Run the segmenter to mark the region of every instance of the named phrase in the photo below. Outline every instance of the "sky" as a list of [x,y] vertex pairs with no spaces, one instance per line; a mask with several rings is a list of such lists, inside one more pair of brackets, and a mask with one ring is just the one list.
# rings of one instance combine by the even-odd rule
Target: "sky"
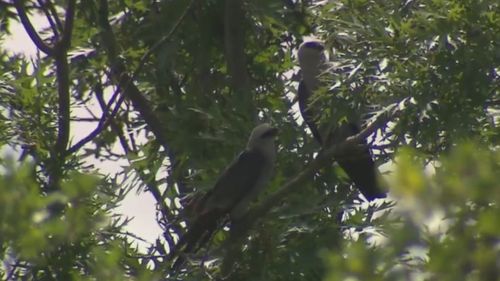
[[[151,243],[154,243],[156,239],[161,233],[161,229],[157,224],[155,218],[155,199],[148,193],[142,192],[138,194],[132,190],[121,203],[121,205],[116,211],[117,214],[121,214],[132,219],[126,228],[126,230],[138,236]],[[11,35],[6,37],[4,41],[0,43],[2,47],[16,54],[22,54],[28,57],[34,58],[38,55],[36,47],[27,34],[21,24],[12,22],[10,29]],[[78,129],[75,128],[75,123],[72,124],[71,133],[72,144],[83,138],[95,128],[96,124],[95,122],[90,123],[78,122]],[[124,161],[123,163],[107,161],[103,162],[99,161],[92,161],[92,164],[103,174],[113,175],[121,170],[121,166],[128,164]],[[41,30],[48,25],[42,16],[32,16],[30,19],[37,30]],[[90,117],[89,113],[82,108],[74,107],[72,110],[72,116],[86,117]],[[139,248],[144,250],[148,244],[138,241]],[[100,108],[95,104],[95,113],[100,116]],[[3,150],[3,152],[14,154],[14,151]]]

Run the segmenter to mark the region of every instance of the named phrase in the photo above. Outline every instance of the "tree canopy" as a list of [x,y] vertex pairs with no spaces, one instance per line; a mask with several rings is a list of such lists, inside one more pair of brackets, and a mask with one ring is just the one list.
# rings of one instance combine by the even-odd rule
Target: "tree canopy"
[[[500,5],[497,0],[420,0],[396,1],[341,0],[321,1],[265,0],[75,1],[44,1],[0,0],[0,145],[3,152],[0,156],[0,276],[7,280],[455,280],[496,280],[500,278],[499,251],[500,154],[498,150],[500,111]],[[186,255],[187,261],[179,271],[172,272],[170,254],[189,223],[189,201],[210,189],[226,166],[243,150],[252,127],[266,121],[279,128],[278,155],[271,183],[252,206],[236,231],[229,224],[223,225],[197,252]],[[325,42],[331,69],[320,76],[326,85],[314,95],[324,109],[322,120],[340,124],[355,107],[365,120],[362,132],[337,145],[322,148],[314,141],[295,107],[299,73],[296,60],[297,46],[312,36]],[[367,203],[334,160],[342,156],[343,146],[367,138],[390,195],[389,199]],[[140,189],[152,195],[156,202],[156,221],[163,233],[145,249],[138,249],[126,227],[128,220],[113,212],[122,200]],[[38,56],[31,58],[7,50],[3,45],[14,25],[22,25],[38,49]],[[97,161],[120,166],[117,174],[95,167]],[[32,18],[43,17],[48,27],[40,29]],[[82,136],[82,128],[92,128]]]

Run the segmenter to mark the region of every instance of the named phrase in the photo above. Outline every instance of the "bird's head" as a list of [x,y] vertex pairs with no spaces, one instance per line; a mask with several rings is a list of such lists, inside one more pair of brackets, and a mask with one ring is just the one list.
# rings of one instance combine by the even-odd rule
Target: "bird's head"
[[278,129],[274,127],[267,123],[262,123],[254,128],[252,131],[248,141],[247,148],[252,150],[254,149],[258,149],[264,152],[274,153],[275,148],[274,147],[274,141],[276,136],[278,132]]
[[324,53],[325,49],[324,44],[320,41],[307,41],[302,43],[299,47],[297,55],[299,64],[302,70],[307,71],[311,69],[317,70],[319,66],[325,62],[326,58]]

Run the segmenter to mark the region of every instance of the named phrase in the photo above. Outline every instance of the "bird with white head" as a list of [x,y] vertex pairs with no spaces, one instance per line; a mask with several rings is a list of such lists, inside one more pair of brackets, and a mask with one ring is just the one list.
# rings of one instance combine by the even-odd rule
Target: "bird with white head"
[[[298,50],[298,60],[302,75],[302,79],[299,84],[298,93],[299,108],[302,116],[312,133],[314,138],[322,145],[328,145],[340,143],[348,137],[360,132],[360,126],[355,120],[359,120],[359,116],[352,118],[347,122],[332,129],[328,126],[329,130],[324,130],[322,125],[319,124],[322,108],[311,104],[311,98],[315,92],[321,87],[321,82],[318,76],[322,74],[327,68],[324,44],[320,41],[309,41],[301,44]],[[377,181],[378,171],[365,141],[362,144],[366,146],[360,153],[358,149],[351,149],[357,152],[352,155],[337,160],[339,164],[351,179],[366,199],[370,201],[376,198],[382,198],[386,197],[386,193],[379,185]]]
[[185,261],[181,256],[195,251],[208,241],[219,225],[229,216],[233,222],[243,217],[246,213],[251,202],[261,193],[268,183],[271,177],[276,157],[275,137],[279,131],[266,122],[255,127],[251,133],[246,148],[239,155],[224,171],[220,176],[212,189],[194,201],[195,214],[186,232],[181,238],[172,252],[171,258],[178,257],[173,266],[174,271]]

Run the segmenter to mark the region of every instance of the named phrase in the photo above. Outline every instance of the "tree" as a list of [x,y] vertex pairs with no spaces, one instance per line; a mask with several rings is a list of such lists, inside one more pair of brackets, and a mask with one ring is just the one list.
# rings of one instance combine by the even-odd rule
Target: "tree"
[[[7,279],[54,280],[117,279],[171,279],[194,280],[214,278],[281,280],[343,280],[347,278],[391,280],[418,278],[453,280],[465,275],[473,280],[497,279],[495,239],[499,232],[494,220],[498,213],[495,175],[498,165],[499,50],[500,32],[499,4],[495,0],[471,1],[456,0],[442,1],[236,1],[21,1],[0,1],[1,28],[8,32],[15,20],[22,24],[41,53],[33,60],[0,49],[2,75],[0,79],[1,147],[20,151],[18,161],[2,156],[0,247],[4,262],[3,275]],[[329,86],[317,91],[316,99],[326,110],[323,119],[341,123],[349,108],[359,108],[367,116],[365,130],[345,142],[353,142],[370,136],[372,149],[379,163],[390,163],[396,172],[388,176],[389,188],[398,200],[363,205],[346,175],[332,162],[342,156],[343,144],[319,149],[292,109],[299,74],[295,70],[294,52],[305,35],[314,34],[325,41],[334,68],[322,77]],[[242,221],[221,228],[199,252],[190,255],[183,271],[172,273],[169,253],[189,222],[189,198],[210,189],[220,173],[244,146],[249,131],[260,121],[268,121],[280,128],[278,160],[272,183]],[[129,191],[139,189],[152,193],[157,203],[157,221],[164,233],[144,254],[133,247],[124,227],[127,220],[113,216],[111,212]],[[438,235],[426,231],[426,217],[432,212],[444,215],[448,229]],[[92,161],[128,161],[122,172],[113,176],[88,164]],[[44,15],[50,26],[40,31],[30,21],[34,14]],[[85,137],[76,139],[74,133],[85,122],[95,129]],[[88,109],[89,117],[74,114],[77,108]],[[435,175],[423,175],[423,168],[435,167]],[[396,211],[399,205],[411,206],[406,213]],[[380,246],[380,235],[386,235],[384,248]],[[419,257],[412,246],[422,249],[423,255]],[[457,258],[457,264],[446,261]]]

